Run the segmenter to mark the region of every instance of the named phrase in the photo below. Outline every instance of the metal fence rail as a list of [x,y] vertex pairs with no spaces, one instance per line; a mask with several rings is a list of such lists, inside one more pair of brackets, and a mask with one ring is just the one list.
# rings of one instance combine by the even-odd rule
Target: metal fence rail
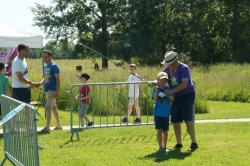
[[1,164],[4,165],[5,161],[8,160],[14,165],[36,166],[40,166],[39,160],[38,141],[37,134],[36,117],[36,113],[35,108],[31,106],[4,95],[1,95],[1,106],[3,118],[0,122],[3,126],[4,150],[5,156]]
[[[75,84],[71,86],[70,91],[67,92],[70,94],[70,119],[71,141],[75,133],[78,140],[80,140],[78,132],[90,127],[81,128],[80,125],[77,114],[73,114],[77,112],[77,107],[78,103],[74,97],[79,93],[79,89],[81,85],[86,85],[90,86],[91,92],[92,92],[91,103],[88,109],[88,113],[89,117],[95,124],[90,128],[111,127],[132,126],[145,125],[149,125],[154,124],[153,116],[153,111],[152,88],[147,86],[148,82],[135,82],[131,83],[127,82],[112,82],[108,83],[99,83],[79,84]],[[128,84],[127,85],[131,84],[135,86],[135,85],[140,83],[146,96],[145,98],[141,98],[141,92],[140,90],[139,104],[141,113],[141,123],[132,123],[136,115],[134,106],[130,119],[129,123],[122,123],[122,118],[127,115],[129,97],[128,99],[128,91],[129,91],[128,87],[118,90],[114,90],[115,86],[119,86],[124,84]]]

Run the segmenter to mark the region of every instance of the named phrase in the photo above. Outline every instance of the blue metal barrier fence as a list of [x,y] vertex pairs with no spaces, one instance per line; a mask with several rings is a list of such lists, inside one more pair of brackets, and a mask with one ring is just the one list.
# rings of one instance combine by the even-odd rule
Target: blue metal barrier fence
[[[148,82],[135,82],[131,83],[127,82],[111,82],[107,83],[97,83],[79,84],[75,84],[71,86],[70,91],[66,92],[70,94],[70,121],[71,141],[75,133],[79,142],[80,139],[78,132],[83,131],[88,128],[113,127],[146,125],[150,125],[154,124],[153,114],[153,110],[152,89],[148,86]],[[80,122],[77,116],[79,114],[73,114],[77,112],[77,105],[79,104],[75,98],[78,93],[79,95],[79,90],[80,86],[89,86],[92,93],[91,102],[88,109],[88,114],[89,118],[93,121],[94,125],[88,127],[87,122],[84,128],[80,127]],[[134,106],[131,116],[128,118],[129,122],[125,123],[121,122],[123,117],[127,116],[128,112],[128,104],[129,100],[128,93],[129,89],[128,87],[130,84],[133,86],[140,84],[142,87],[145,94],[146,94],[145,98],[142,98],[141,93],[142,91],[139,92],[140,96],[138,100],[140,108],[141,122],[139,123],[134,123],[136,116],[136,112]],[[118,90],[113,89],[117,86],[125,85],[123,84],[129,85],[125,88]]]
[[37,135],[36,116],[36,112],[33,106],[26,104],[14,99],[4,95],[1,95],[1,108],[3,117],[0,123],[3,127],[4,148],[4,152],[5,156],[1,164],[1,166],[8,160],[14,165],[36,166],[40,165],[39,161],[38,140]]

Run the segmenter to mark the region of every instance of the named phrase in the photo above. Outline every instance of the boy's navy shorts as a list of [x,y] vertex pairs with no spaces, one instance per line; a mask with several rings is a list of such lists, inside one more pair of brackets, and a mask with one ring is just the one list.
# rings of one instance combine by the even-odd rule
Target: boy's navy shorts
[[162,117],[156,116],[155,118],[154,116],[155,122],[155,129],[160,129],[168,131],[169,129],[169,117]]
[[176,123],[185,121],[194,121],[194,106],[195,96],[195,92],[194,92],[181,97],[175,97],[171,107],[171,123]]

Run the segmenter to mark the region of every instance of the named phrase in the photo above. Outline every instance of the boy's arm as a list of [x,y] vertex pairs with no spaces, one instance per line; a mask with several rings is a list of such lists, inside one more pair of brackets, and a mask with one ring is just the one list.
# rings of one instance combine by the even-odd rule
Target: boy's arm
[[139,84],[139,88],[142,94],[142,98],[146,97],[145,96],[142,86],[142,84]]
[[115,90],[117,90],[127,87],[127,84],[123,84],[123,85],[115,87]]
[[80,100],[85,100],[89,98],[91,98],[92,94],[92,91],[91,93],[89,86],[88,88],[88,93],[87,91],[88,94],[86,96],[80,97],[79,93],[77,96],[79,101]]
[[153,97],[154,101],[157,101],[158,97],[158,92],[157,94],[158,88],[155,86],[153,87],[154,91],[154,96]]
[[5,89],[5,94],[8,96],[10,96],[10,93],[9,86],[6,86]]
[[91,98],[92,94],[92,92],[89,92],[88,95],[84,96],[83,99],[83,100],[86,99]]

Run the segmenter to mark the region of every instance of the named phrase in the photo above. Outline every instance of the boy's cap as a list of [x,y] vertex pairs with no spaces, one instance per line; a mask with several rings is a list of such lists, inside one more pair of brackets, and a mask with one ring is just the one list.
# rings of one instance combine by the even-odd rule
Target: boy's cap
[[76,76],[79,77],[86,78],[87,80],[91,77],[86,73],[82,73],[84,74],[78,75]]
[[136,67],[136,64],[130,64],[130,67]]
[[166,75],[167,76],[163,76],[158,79],[164,79],[164,78],[168,80],[168,76]]
[[0,70],[1,70],[5,68],[5,64],[1,62],[0,63]]
[[165,72],[159,72],[157,76],[157,78],[160,78],[164,76],[168,76],[169,75]]

